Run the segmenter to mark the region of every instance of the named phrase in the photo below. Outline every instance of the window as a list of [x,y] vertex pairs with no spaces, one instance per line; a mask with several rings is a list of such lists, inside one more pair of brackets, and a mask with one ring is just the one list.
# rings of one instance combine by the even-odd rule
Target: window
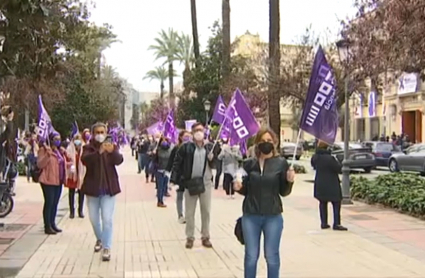
[[391,152],[395,150],[394,145],[390,143],[378,143],[376,146],[376,150],[374,151],[379,152]]

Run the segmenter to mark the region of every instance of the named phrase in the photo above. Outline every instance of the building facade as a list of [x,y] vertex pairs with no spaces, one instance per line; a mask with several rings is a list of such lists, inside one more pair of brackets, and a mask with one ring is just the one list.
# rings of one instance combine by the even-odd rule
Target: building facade
[[407,134],[412,142],[422,142],[425,138],[425,129],[422,128],[422,122],[425,121],[424,117],[425,113],[425,95],[423,83],[417,73],[402,73],[395,81],[388,84],[381,94],[377,93],[371,89],[370,82],[368,83],[369,91],[359,94],[353,94],[350,101],[350,126],[351,140],[372,140],[383,135],[390,136],[394,133],[398,135],[402,133]]

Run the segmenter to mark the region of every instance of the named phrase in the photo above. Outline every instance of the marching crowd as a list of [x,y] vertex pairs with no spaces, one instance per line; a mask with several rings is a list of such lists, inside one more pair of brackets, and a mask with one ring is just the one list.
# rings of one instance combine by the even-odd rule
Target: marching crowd
[[[176,188],[176,205],[178,222],[185,225],[186,249],[193,248],[195,240],[195,216],[198,200],[201,214],[201,244],[206,248],[212,248],[210,229],[212,190],[219,188],[221,178],[223,174],[223,188],[230,200],[236,192],[244,196],[241,215],[235,227],[235,235],[240,242],[245,245],[244,269],[246,278],[256,277],[257,263],[259,256],[261,233],[264,238],[264,250],[269,278],[279,278],[280,260],[279,251],[284,219],[282,215],[283,209],[281,198],[291,193],[295,175],[293,170],[284,158],[279,157],[277,149],[278,138],[272,130],[267,128],[259,131],[255,137],[254,144],[247,153],[248,157],[242,154],[238,144],[231,146],[227,137],[216,141],[207,138],[204,125],[200,123],[194,123],[191,131],[184,130],[180,131],[177,144],[172,143],[160,133],[154,134],[142,134],[131,140],[132,155],[137,159],[138,174],[144,174],[147,184],[155,183],[157,204],[157,208],[167,208],[165,200],[172,188]],[[22,142],[24,146],[30,175],[28,179],[40,183],[44,198],[43,217],[45,234],[54,235],[63,231],[55,223],[57,209],[63,186],[68,187],[69,209],[70,219],[77,217],[84,218],[84,199],[87,204],[88,214],[96,239],[94,246],[94,252],[101,252],[102,261],[109,261],[111,257],[114,212],[116,195],[121,192],[116,166],[124,162],[119,147],[108,134],[108,127],[102,123],[97,123],[90,128],[78,133],[68,140],[62,140],[58,132],[52,132],[46,142],[38,142],[36,134],[27,133]],[[319,165],[315,183],[315,196],[320,202],[321,229],[329,228],[327,221],[327,201],[334,205],[334,230],[346,230],[340,223],[340,208],[341,194],[338,175],[341,166],[326,151],[326,144],[320,144],[315,159]],[[216,169],[215,176],[212,169]]]

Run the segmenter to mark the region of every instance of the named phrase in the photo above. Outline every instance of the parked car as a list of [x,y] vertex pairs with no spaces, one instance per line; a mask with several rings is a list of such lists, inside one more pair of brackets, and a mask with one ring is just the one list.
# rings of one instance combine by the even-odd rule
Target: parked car
[[370,148],[375,157],[376,166],[387,167],[388,167],[389,163],[389,160],[392,155],[396,153],[402,153],[401,149],[397,146],[390,142],[373,141],[370,141],[366,142],[361,142],[364,147]]
[[419,144],[415,144],[408,148],[403,152],[395,153],[390,157],[388,167],[391,172],[405,171],[418,172],[425,176],[425,146],[424,142]]
[[[349,165],[350,169],[363,169],[366,173],[370,173],[376,164],[375,157],[372,153],[370,148],[365,147],[360,144],[356,143],[349,143],[349,154],[348,159],[350,163]],[[344,159],[344,142],[337,142],[331,147],[332,155],[334,155],[341,164]],[[311,164],[313,168],[315,168],[311,160]]]
[[281,156],[286,158],[287,159],[291,158],[292,160],[295,151],[296,149],[296,157],[295,155],[296,160],[299,160],[301,157],[303,153],[303,147],[300,145],[297,146],[295,143],[285,142],[284,141],[281,145]]

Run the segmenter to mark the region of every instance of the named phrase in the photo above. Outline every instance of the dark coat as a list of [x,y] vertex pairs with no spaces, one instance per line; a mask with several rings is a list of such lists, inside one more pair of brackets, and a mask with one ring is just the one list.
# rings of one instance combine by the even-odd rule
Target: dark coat
[[[195,143],[191,142],[186,142],[179,147],[176,154],[174,159],[172,168],[170,181],[175,184],[184,183],[192,178],[192,171],[194,158],[194,154],[196,149]],[[208,161],[207,156],[211,152],[213,145],[212,143],[206,143],[204,146],[206,153],[205,163],[208,163],[211,169],[215,169],[213,161]]]
[[317,149],[312,159],[312,164],[315,166],[316,172],[314,184],[314,196],[317,200],[321,201],[336,202],[342,200],[342,192],[340,184],[339,173],[341,173],[341,165],[337,159],[331,155],[331,151],[322,149]]
[[282,213],[283,210],[281,196],[286,197],[292,192],[293,183],[287,181],[286,177],[289,166],[285,158],[275,157],[264,160],[263,172],[261,174],[260,165],[257,158],[251,158],[245,161],[242,167],[247,174],[243,179],[242,188],[237,192],[245,196],[243,203],[243,214],[270,215],[274,215]]
[[86,174],[82,185],[81,192],[86,195],[94,197],[98,197],[104,193],[113,196],[121,192],[116,166],[120,165],[123,161],[123,156],[119,153],[117,145],[112,153],[105,152],[100,155],[99,150],[100,144],[92,141],[83,147],[83,151],[81,159],[83,164],[86,166]]

